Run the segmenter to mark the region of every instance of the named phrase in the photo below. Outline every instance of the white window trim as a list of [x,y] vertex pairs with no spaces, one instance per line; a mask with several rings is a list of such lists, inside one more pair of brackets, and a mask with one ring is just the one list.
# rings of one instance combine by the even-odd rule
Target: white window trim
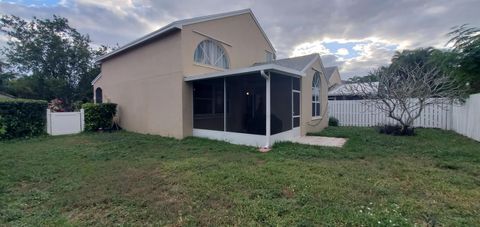
[[[193,60],[193,64],[198,64],[204,66],[210,66],[213,68],[217,68],[223,70],[230,69],[230,59],[226,50],[221,43],[215,40],[208,38],[210,39],[205,39],[198,43],[194,51]],[[197,50],[200,50],[202,57],[200,61],[197,61],[196,56],[197,58]],[[226,64],[225,67],[217,66],[216,64],[225,61]],[[212,52],[213,49],[220,51],[218,52]],[[210,46],[206,44],[212,44]]]
[[[314,104],[312,111],[312,113],[315,112],[312,115],[312,119],[321,119],[321,97],[320,93],[321,85],[321,75],[319,71],[315,70],[314,71],[314,75],[312,79],[312,99],[311,103]],[[313,94],[314,88],[313,83],[316,75],[318,75],[318,82],[317,87],[319,92],[318,96],[314,96],[314,92]],[[315,104],[319,104],[319,106],[318,111],[316,107],[316,106],[318,106]],[[315,97],[316,99],[313,98]]]

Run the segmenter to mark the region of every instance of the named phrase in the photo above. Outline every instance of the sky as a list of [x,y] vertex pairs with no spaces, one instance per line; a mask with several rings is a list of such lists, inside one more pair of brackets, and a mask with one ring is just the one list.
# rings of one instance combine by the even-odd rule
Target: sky
[[[325,66],[338,66],[343,80],[356,76],[363,76],[377,67],[389,64],[391,58],[395,51],[425,47],[448,48],[446,44],[449,38],[446,34],[455,26],[466,24],[480,28],[480,0],[433,0],[429,1],[415,0],[304,0],[291,1],[267,0],[243,0],[239,1],[215,0],[175,0],[169,1],[157,0],[0,0],[0,14],[13,14],[29,20],[34,16],[41,18],[50,17],[54,14],[68,18],[71,25],[84,34],[88,34],[96,45],[120,46],[176,20],[243,9],[251,8],[277,51],[277,58],[291,57],[314,53],[320,53]],[[6,37],[0,35],[0,43],[6,41]]]

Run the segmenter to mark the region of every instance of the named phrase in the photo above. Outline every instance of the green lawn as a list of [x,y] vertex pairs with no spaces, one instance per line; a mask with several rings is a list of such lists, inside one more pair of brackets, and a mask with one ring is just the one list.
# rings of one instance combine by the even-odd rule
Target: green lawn
[[310,146],[287,143],[277,144],[270,153],[263,154],[253,148],[196,138],[180,140],[124,132],[83,134],[71,136],[46,137],[0,143],[0,225],[103,225],[107,224],[154,225],[281,225],[298,225],[302,226],[323,225],[409,226],[417,223],[421,225],[436,224],[447,226],[480,226],[480,143],[447,131],[420,128],[416,137],[398,137],[382,135],[369,128],[332,127],[324,131],[322,135],[346,137],[350,139],[343,149]]

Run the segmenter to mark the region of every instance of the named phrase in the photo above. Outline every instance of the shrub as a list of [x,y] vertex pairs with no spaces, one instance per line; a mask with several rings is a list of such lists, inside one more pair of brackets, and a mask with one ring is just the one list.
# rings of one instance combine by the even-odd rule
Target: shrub
[[100,129],[104,130],[112,128],[112,120],[116,113],[117,104],[111,103],[103,103],[99,104],[87,103],[82,105],[85,115],[85,131],[96,131]]
[[382,126],[378,126],[378,129],[379,133],[384,134],[402,136],[411,136],[415,135],[414,129],[413,127],[403,128],[399,125],[380,125]]
[[330,125],[328,126],[339,126],[339,121],[338,119],[334,117],[330,117],[329,120],[328,124]]
[[0,137],[1,137],[6,134],[6,127],[3,123],[2,121],[2,117],[0,115]]
[[82,109],[82,105],[87,102],[79,101],[75,101],[74,103],[73,101],[72,107],[73,111],[76,111],[77,112],[81,110]]
[[65,112],[64,104],[63,100],[56,98],[52,100],[48,103],[48,109],[52,110],[50,111],[53,112]]
[[37,100],[15,99],[0,99],[0,139],[24,138],[39,135],[45,133],[46,125],[46,111],[48,104],[46,101]]

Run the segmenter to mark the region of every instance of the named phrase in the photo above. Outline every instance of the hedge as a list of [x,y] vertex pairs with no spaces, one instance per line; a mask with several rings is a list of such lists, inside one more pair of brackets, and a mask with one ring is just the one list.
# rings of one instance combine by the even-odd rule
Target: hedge
[[25,138],[40,135],[45,133],[46,125],[46,111],[48,104],[46,101],[21,99],[0,99],[0,139]]
[[88,131],[96,131],[100,129],[110,129],[112,126],[112,122],[113,118],[116,113],[117,104],[111,103],[105,103],[97,104],[91,103],[87,103],[82,105],[83,110],[84,108],[85,130]]

